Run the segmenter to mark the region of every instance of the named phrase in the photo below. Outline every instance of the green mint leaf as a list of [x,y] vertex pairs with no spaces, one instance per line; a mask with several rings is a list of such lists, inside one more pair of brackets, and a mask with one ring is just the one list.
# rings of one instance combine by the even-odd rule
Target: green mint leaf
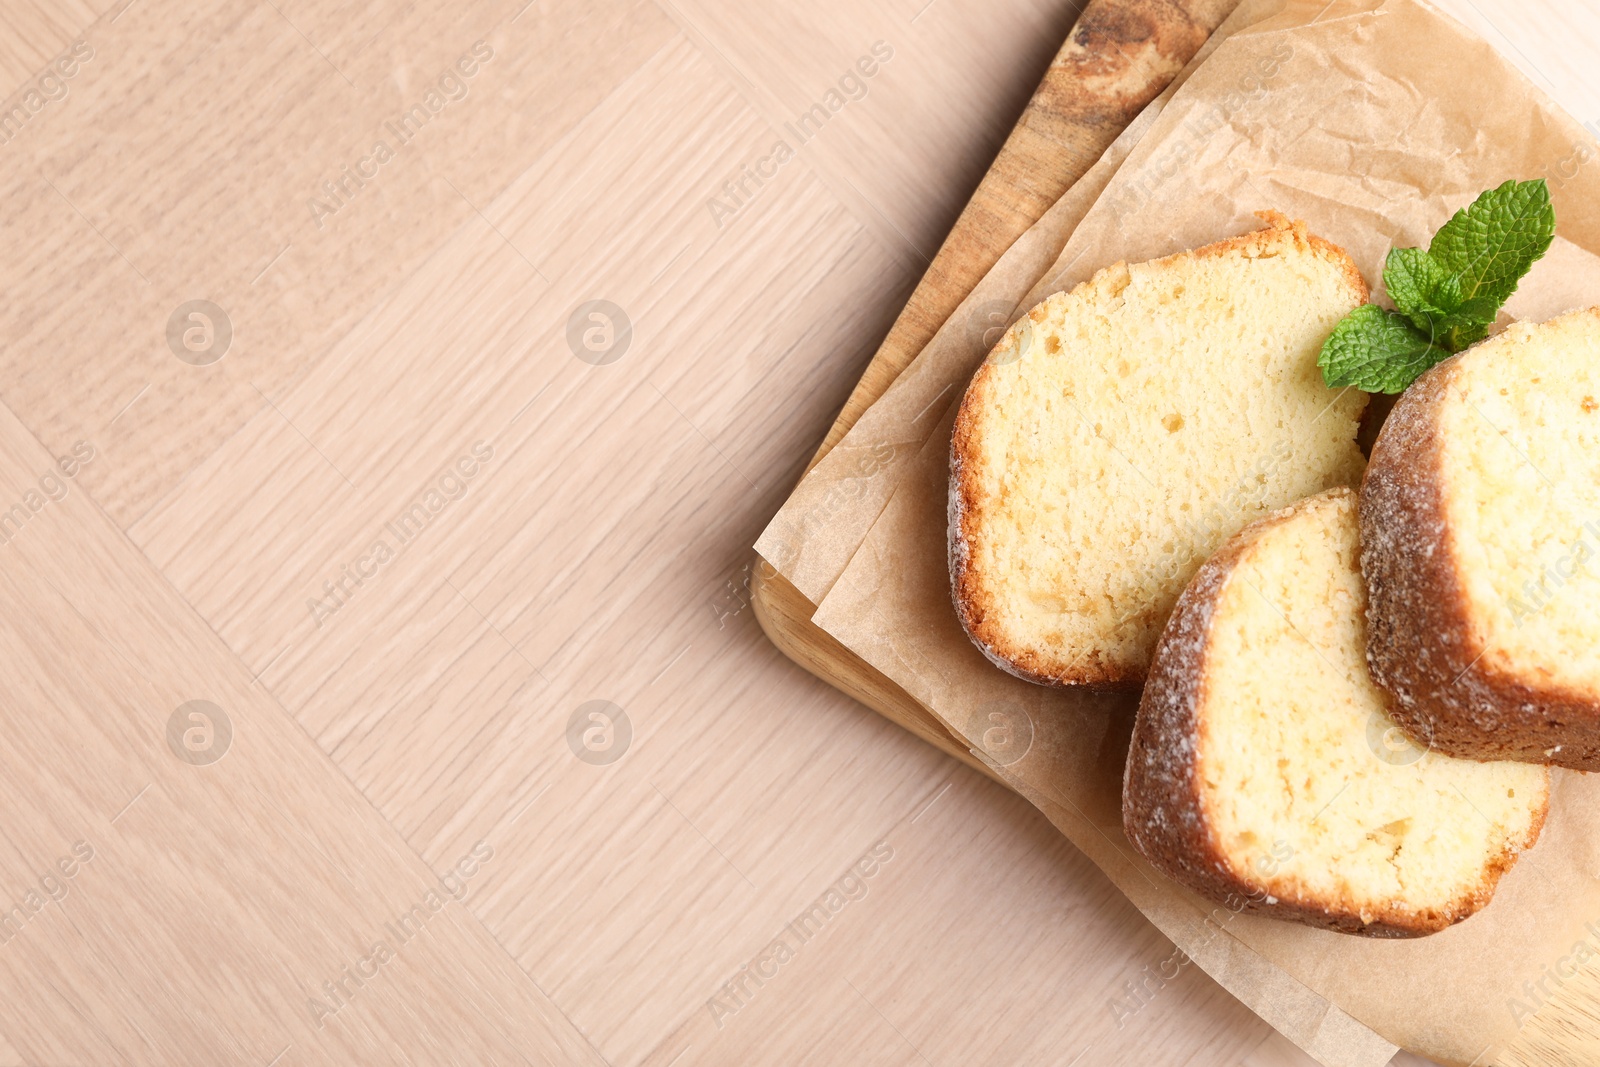
[[1555,233],[1555,216],[1546,182],[1541,179],[1527,182],[1509,181],[1480,195],[1472,205],[1456,213],[1433,237],[1427,253],[1439,266],[1459,279],[1459,301],[1492,300],[1496,312],[1516,289],[1521,278],[1550,247]]
[[1435,342],[1455,352],[1483,338],[1505,300],[1514,292],[1521,278],[1548,249],[1554,236],[1554,213],[1544,181],[1509,182],[1480,195],[1471,206],[1456,213],[1434,237],[1428,249],[1400,248],[1390,250],[1383,277],[1394,305]]
[[[1459,298],[1459,290],[1451,286],[1451,275],[1428,251],[1418,248],[1392,248],[1388,255],[1383,276],[1388,293],[1395,306],[1416,322],[1418,317],[1442,316],[1446,314],[1445,307]],[[1427,320],[1416,323],[1423,330],[1431,329]],[[1448,286],[1451,292],[1443,292]]]
[[1326,384],[1335,388],[1353,386],[1367,392],[1399,393],[1426,370],[1451,355],[1449,351],[1434,344],[1427,333],[1417,327],[1407,316],[1369,304],[1356,309],[1339,322],[1320,352],[1319,362]]
[[1458,352],[1486,338],[1490,328],[1498,313],[1498,306],[1485,298],[1476,298],[1462,304],[1457,311],[1435,320],[1426,332],[1434,342],[1452,353]]
[[1469,324],[1480,324],[1486,327],[1494,322],[1499,310],[1499,305],[1493,296],[1477,296],[1460,302],[1453,311],[1441,317],[1440,322],[1446,329]]
[[1318,362],[1329,387],[1356,386],[1370,392],[1400,393],[1421,373],[1443,359],[1485,339],[1500,310],[1529,269],[1548,251],[1555,235],[1555,215],[1546,183],[1541,179],[1525,182],[1509,181],[1480,195],[1469,207],[1457,212],[1435,235],[1427,249],[1395,248],[1387,256],[1383,278],[1396,313],[1367,304],[1342,320],[1323,348]]

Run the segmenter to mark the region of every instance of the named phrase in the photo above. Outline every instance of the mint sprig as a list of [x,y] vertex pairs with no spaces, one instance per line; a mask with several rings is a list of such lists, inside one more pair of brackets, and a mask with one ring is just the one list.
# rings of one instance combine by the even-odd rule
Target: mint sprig
[[1390,250],[1383,275],[1395,312],[1367,304],[1343,318],[1325,344],[1318,359],[1326,384],[1336,388],[1352,386],[1368,392],[1400,393],[1431,366],[1485,338],[1500,309],[1529,269],[1550,248],[1555,232],[1555,215],[1544,179],[1525,182],[1509,181],[1480,195],[1469,207],[1456,213],[1434,236],[1428,249],[1398,248]]

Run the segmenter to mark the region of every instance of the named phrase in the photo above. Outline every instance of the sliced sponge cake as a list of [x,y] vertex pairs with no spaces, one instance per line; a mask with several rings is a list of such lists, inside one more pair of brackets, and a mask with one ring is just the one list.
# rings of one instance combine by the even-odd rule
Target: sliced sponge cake
[[1600,771],[1600,309],[1590,309],[1537,325],[1519,324],[1430,370],[1405,393],[1381,431],[1362,492],[1363,567],[1371,587],[1371,638],[1368,655],[1375,678],[1396,697],[1396,714],[1414,735],[1451,754],[1484,759],[1515,759]]
[[1153,648],[1177,597],[1200,563],[1243,525],[1302,496],[1358,481],[1364,463],[1355,440],[1365,394],[1326,388],[1316,362],[1320,348],[1340,318],[1366,301],[1367,288],[1347,254],[1279,215],[1267,214],[1268,228],[1186,253],[1134,266],[1119,263],[1034,308],[1009,329],[971,382],[958,414],[952,443],[949,539],[954,600],[966,632],[993,661],[1022,677],[1049,684],[1126,685],[1143,680]]
[[1429,934],[1469,916],[1488,902],[1500,877],[1539,836],[1548,803],[1548,770],[1521,763],[1463,761],[1411,746],[1388,716],[1385,696],[1371,681],[1365,663],[1364,585],[1358,567],[1358,523],[1355,493],[1340,488],[1306,500],[1248,527],[1205,564],[1184,594],[1160,643],[1138,715],[1124,785],[1125,830],[1135,847],[1162,871],[1203,895],[1255,911],[1349,933],[1395,937]]

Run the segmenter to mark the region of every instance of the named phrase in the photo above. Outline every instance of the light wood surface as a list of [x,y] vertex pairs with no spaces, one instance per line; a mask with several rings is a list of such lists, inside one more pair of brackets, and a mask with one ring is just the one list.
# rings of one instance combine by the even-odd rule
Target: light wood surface
[[[364,0],[0,2],[0,87],[22,115],[1,129],[0,510],[26,509],[0,530],[0,710],[5,726],[0,902],[19,908],[0,930],[0,1063],[35,1065],[388,1063],[830,1064],[1297,1064],[1263,1024],[1190,966],[1161,978],[1172,947],[1027,804],[793,666],[762,637],[749,606],[748,545],[788,491],[998,149],[1077,15],[1069,2],[744,4],[723,0]],[[1580,30],[1506,5],[1484,9],[1558,78],[1586,55]],[[620,359],[594,366],[568,347],[568,318],[593,299],[624,308],[634,328]],[[804,144],[786,131],[881,41],[891,52]],[[196,299],[223,309],[233,336],[220,360],[205,362],[205,323],[171,316]],[[626,712],[627,730],[581,740],[593,700]],[[793,155],[758,185],[746,178],[782,139]],[[428,118],[403,144],[389,128],[417,104]],[[196,699],[222,710],[208,722],[174,714]],[[720,213],[707,205],[742,178],[748,190]],[[823,902],[804,939],[789,924]]]

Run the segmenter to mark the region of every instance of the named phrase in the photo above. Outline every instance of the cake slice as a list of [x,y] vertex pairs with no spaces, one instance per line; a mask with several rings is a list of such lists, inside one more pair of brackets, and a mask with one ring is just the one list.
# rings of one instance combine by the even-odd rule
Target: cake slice
[[1380,937],[1424,936],[1458,922],[1487,904],[1501,875],[1536,841],[1546,815],[1549,771],[1526,763],[1462,761],[1411,745],[1388,714],[1386,697],[1368,676],[1356,495],[1342,487],[1300,502],[1245,529],[1204,565],[1183,595],[1161,640],[1139,709],[1124,782],[1124,822],[1129,840],[1155,867],[1202,895],[1247,910],[1344,932]]
[[1379,436],[1362,492],[1363,567],[1371,590],[1369,661],[1375,678],[1396,697],[1396,715],[1414,735],[1453,755],[1482,759],[1512,759],[1600,771],[1600,308],[1564,315],[1541,325],[1519,324],[1429,370],[1402,396]]
[[1366,395],[1327,388],[1317,365],[1318,352],[1340,318],[1367,300],[1367,286],[1345,252],[1272,212],[1266,228],[1189,252],[1134,266],[1119,263],[1035,307],[1008,330],[974,377],[962,401],[952,439],[948,554],[956,609],[969,636],[997,665],[1038,683],[1114,687],[1141,683],[1157,638],[1181,590],[1202,561],[1244,524],[1305,495],[1358,481],[1364,462],[1355,438]]

